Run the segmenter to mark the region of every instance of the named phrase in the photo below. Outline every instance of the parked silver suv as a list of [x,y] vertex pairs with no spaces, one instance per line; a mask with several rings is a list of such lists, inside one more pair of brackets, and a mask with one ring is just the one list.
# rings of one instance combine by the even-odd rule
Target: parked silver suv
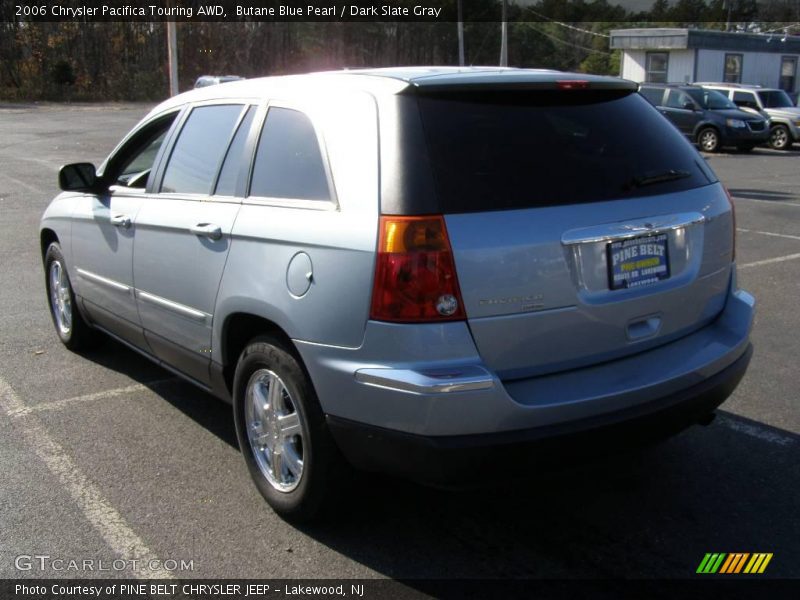
[[728,194],[693,146],[625,80],[557,72],[505,69],[416,68],[340,72],[252,80],[205,88],[172,98],[150,111],[97,170],[88,163],[66,165],[59,174],[63,192],[48,207],[40,225],[48,296],[57,333],[70,350],[87,346],[102,331],[232,405],[241,451],[258,489],[277,512],[292,520],[311,517],[342,481],[346,463],[438,484],[481,482],[508,471],[530,474],[530,463],[586,444],[593,453],[628,433],[646,438],[705,420],[733,390],[749,365],[754,299],[736,286],[733,207]]
[[770,119],[770,132],[769,145],[773,148],[779,150],[789,150],[793,143],[800,142],[800,107],[796,107],[794,103],[786,92],[780,89],[765,88],[755,85],[716,83],[703,82],[696,85],[722,92],[740,108],[763,116]]

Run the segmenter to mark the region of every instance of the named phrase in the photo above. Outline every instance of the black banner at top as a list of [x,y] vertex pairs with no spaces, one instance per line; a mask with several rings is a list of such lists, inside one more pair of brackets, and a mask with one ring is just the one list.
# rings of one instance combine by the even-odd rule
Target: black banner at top
[[[723,3],[666,4],[650,3],[646,0],[608,0],[604,2],[589,2],[585,0],[506,0],[502,0],[361,0],[3,0],[0,4],[0,21],[55,22],[141,22],[165,21],[188,22],[314,22],[497,22],[504,20],[511,22],[588,22],[592,21],[641,23],[646,21],[691,22],[695,23],[737,20],[750,23],[758,20],[759,4],[748,4],[750,11],[728,10]],[[768,19],[792,18],[789,13],[776,13],[773,8]]]
[[[442,22],[458,20],[456,0],[211,0],[68,0],[4,0],[3,20],[16,20],[38,22],[105,22],[118,21],[233,22],[259,21],[266,22],[313,21],[325,22],[348,21],[377,22]],[[481,10],[466,11],[465,19],[484,21],[501,19],[499,4],[492,1],[480,2]]]

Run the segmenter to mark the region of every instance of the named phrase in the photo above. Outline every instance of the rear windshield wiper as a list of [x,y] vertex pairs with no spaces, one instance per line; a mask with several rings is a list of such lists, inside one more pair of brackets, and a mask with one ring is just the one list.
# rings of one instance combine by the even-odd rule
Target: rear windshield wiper
[[670,169],[666,171],[653,173],[648,173],[638,176],[633,177],[630,181],[625,184],[624,189],[633,189],[655,184],[681,179],[692,176],[690,172],[683,170]]

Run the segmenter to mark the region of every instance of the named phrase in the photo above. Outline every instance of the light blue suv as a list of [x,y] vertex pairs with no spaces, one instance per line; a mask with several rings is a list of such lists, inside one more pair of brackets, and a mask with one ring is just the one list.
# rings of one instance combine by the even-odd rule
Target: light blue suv
[[339,72],[251,80],[195,90],[168,100],[151,111],[97,169],[83,162],[61,168],[61,193],[45,211],[40,231],[48,294],[56,332],[72,350],[94,343],[99,331],[121,341],[189,381],[231,403],[242,453],[257,487],[277,513],[296,521],[313,516],[344,481],[348,463],[362,469],[386,471],[434,484],[485,483],[487,474],[530,473],[530,463],[587,445],[594,452],[623,437],[651,438],[707,419],[736,386],[748,366],[754,299],[736,286],[734,213],[729,195],[695,149],[625,80],[549,71],[487,68],[411,68]]

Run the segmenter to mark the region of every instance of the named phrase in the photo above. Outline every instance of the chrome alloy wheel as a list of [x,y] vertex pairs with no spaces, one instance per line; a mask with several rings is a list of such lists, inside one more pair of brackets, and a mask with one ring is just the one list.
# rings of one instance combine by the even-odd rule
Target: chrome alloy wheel
[[290,492],[298,486],[303,474],[304,458],[303,435],[300,416],[288,390],[282,380],[273,372],[266,369],[258,369],[251,377],[247,385],[245,401],[245,421],[249,443],[258,466],[263,475],[275,489],[281,492]]
[[712,130],[709,129],[701,133],[700,140],[700,145],[703,150],[709,152],[716,150],[718,143],[718,135]]
[[50,263],[49,276],[51,307],[59,331],[63,336],[67,336],[71,333],[72,327],[72,307],[69,283],[65,269],[60,261],[55,260]]

